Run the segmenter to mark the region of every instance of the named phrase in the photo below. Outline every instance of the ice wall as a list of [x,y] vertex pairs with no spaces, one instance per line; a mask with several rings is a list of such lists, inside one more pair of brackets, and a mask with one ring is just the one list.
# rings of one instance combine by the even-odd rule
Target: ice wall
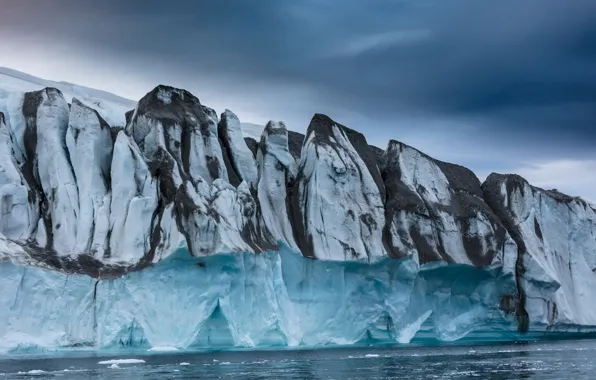
[[0,351],[84,347],[102,348],[168,346],[186,349],[205,347],[222,347],[313,346],[354,343],[363,341],[408,343],[423,324],[430,325],[435,338],[447,341],[459,339],[471,331],[490,328],[516,329],[514,320],[499,309],[503,295],[514,290],[515,284],[510,275],[461,265],[419,267],[413,259],[389,260],[373,264],[323,262],[304,258],[288,249],[256,255],[252,253],[191,258],[186,249],[182,248],[168,258],[153,267],[111,280],[97,280],[85,275],[66,275],[56,271],[5,262],[0,263],[0,321]]

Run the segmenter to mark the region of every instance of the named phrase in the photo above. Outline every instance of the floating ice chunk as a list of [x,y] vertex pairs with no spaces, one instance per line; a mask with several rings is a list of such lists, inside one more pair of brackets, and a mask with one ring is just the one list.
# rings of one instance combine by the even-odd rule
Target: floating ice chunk
[[375,358],[381,356],[378,354],[366,354],[365,357],[368,358]]
[[98,364],[102,365],[119,364],[141,364],[145,363],[145,361],[141,359],[136,359],[130,358],[132,359],[114,359],[103,361],[98,362]]
[[178,365],[183,366],[188,366],[191,364],[187,362],[182,362]]
[[108,368],[113,369],[118,369],[121,368],[117,365],[119,364],[114,363],[113,364],[108,367]]
[[154,352],[171,352],[178,351],[178,348],[175,347],[165,346],[158,347],[153,347],[147,351]]

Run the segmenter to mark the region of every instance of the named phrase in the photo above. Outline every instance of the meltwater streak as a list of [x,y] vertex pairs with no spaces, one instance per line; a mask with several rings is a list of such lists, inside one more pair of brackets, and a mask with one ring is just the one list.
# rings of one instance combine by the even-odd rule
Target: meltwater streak
[[[38,351],[59,349],[124,350],[136,349],[145,352],[153,347],[168,347],[187,350],[269,347],[308,347],[332,345],[408,343],[412,340],[429,344],[469,337],[484,341],[524,339],[516,331],[515,318],[499,309],[502,295],[511,293],[515,283],[510,274],[501,274],[498,269],[488,270],[462,265],[424,266],[420,269],[414,260],[385,260],[374,265],[320,261],[303,258],[288,249],[256,255],[252,253],[193,258],[181,247],[169,258],[147,269],[110,280],[96,280],[84,275],[66,275],[57,271],[0,262],[0,319],[7,322],[0,325],[0,352]],[[541,336],[543,327],[537,326],[533,338]]]

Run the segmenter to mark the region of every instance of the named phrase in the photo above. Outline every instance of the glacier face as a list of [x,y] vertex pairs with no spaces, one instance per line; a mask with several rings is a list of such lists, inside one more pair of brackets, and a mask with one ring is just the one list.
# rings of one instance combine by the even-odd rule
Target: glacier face
[[520,176],[491,174],[483,186],[485,191],[487,201],[502,218],[517,243],[519,253],[517,267],[521,292],[524,298],[529,321],[547,326],[558,324],[596,325],[596,309],[592,306],[596,297],[596,210],[584,200],[567,196],[554,190],[547,191],[532,186]]
[[[120,345],[253,347],[257,346],[347,344],[364,340],[409,342],[421,329],[442,340],[460,339],[471,331],[487,329],[530,331],[592,329],[596,324],[596,232],[596,211],[584,200],[533,187],[519,176],[493,174],[483,183],[467,168],[440,161],[393,139],[384,150],[368,145],[365,136],[321,114],[314,115],[305,136],[288,130],[282,122],[268,122],[259,139],[246,138],[241,121],[227,109],[220,116],[188,91],[160,85],[143,97],[125,116],[125,126],[104,108],[94,109],[88,99],[67,98],[62,90],[50,87],[28,93],[0,90],[0,260],[2,289],[11,294],[4,299],[6,323],[0,325],[0,338],[7,349],[23,346],[74,346],[111,347]],[[174,327],[167,321],[180,320]]]
[[193,258],[185,248],[181,248],[165,260],[152,267],[113,279],[98,280],[85,275],[68,275],[53,270],[4,262],[0,264],[0,286],[3,290],[0,300],[0,351],[83,347],[106,348],[154,347],[165,346],[187,349],[213,347],[313,346],[362,342],[409,342],[425,321],[438,339],[449,341],[464,337],[469,331],[481,329],[516,330],[515,319],[499,311],[500,299],[515,287],[514,277],[499,270],[488,270],[461,265],[419,267],[414,259],[387,260],[373,264],[332,262],[306,259],[288,248],[262,254],[244,253]]

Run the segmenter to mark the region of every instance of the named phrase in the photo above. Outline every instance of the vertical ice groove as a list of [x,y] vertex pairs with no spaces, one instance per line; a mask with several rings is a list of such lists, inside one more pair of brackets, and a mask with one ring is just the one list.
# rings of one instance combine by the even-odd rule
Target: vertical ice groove
[[79,253],[93,253],[101,260],[107,248],[107,238],[109,225],[110,195],[110,169],[112,158],[112,141],[110,127],[94,110],[86,106],[75,98],[71,103],[68,128],[66,135],[66,143],[76,179],[79,192],[79,208],[75,251]]
[[[37,104],[24,104],[24,107],[36,107],[31,111],[34,119],[29,122],[36,125],[27,126],[27,128],[35,128],[35,134],[26,137],[36,139],[34,157],[27,157],[28,160],[36,160],[36,176],[43,192],[45,201],[42,206],[43,217],[46,221],[46,234],[51,242],[51,248],[61,255],[76,255],[75,246],[75,238],[77,234],[77,228],[79,205],[78,190],[65,142],[66,131],[68,127],[69,113],[68,106],[60,90],[48,88],[37,93],[29,93],[29,103],[37,99]],[[25,143],[30,144],[31,140]]]
[[28,198],[28,188],[18,169],[18,165],[13,155],[13,140],[9,130],[5,123],[5,115],[0,111],[0,233],[11,239],[18,240],[22,240],[27,239],[30,222],[30,212]]
[[259,172],[258,185],[258,194],[264,225],[276,241],[280,241],[292,248],[296,247],[293,230],[288,215],[286,200],[288,192],[288,181],[294,178],[296,174],[296,164],[288,148],[288,134],[284,123],[270,121],[264,129],[257,154],[257,159]]

